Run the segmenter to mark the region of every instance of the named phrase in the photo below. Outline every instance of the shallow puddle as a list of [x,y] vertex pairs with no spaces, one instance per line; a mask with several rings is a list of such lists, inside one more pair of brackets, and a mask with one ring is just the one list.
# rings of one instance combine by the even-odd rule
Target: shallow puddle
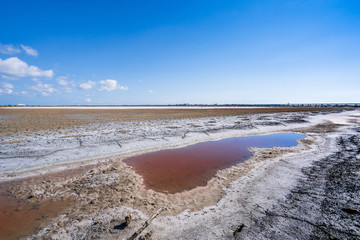
[[280,133],[269,135],[231,138],[215,141],[200,143],[177,149],[164,150],[145,154],[129,158],[124,160],[125,163],[133,167],[136,172],[143,177],[143,182],[146,188],[165,193],[176,193],[195,188],[199,186],[206,186],[207,182],[214,176],[218,170],[227,168],[249,159],[253,155],[247,148],[254,147],[262,148],[283,147],[291,147],[297,145],[297,139],[302,139],[307,136],[293,133]]
[[70,178],[84,173],[95,165],[88,165],[88,166],[46,174],[39,176],[31,177],[0,183],[0,240],[21,239],[33,233],[38,228],[44,225],[54,217],[74,204],[74,201],[65,199],[65,200],[60,199],[36,201],[32,199],[31,195],[27,196],[22,199],[16,199],[8,194],[8,190],[10,187],[14,187],[22,185],[25,186],[28,184],[35,184],[46,181],[50,181],[54,182],[59,181],[63,181]]
[[15,239],[19,239],[25,237],[30,234],[34,232],[40,226],[56,216],[60,212],[65,209],[71,206],[72,202],[68,200],[59,200],[55,201],[49,200],[43,201],[39,204],[37,204],[26,201],[19,202],[12,198],[2,196],[0,199],[0,239],[6,240]]

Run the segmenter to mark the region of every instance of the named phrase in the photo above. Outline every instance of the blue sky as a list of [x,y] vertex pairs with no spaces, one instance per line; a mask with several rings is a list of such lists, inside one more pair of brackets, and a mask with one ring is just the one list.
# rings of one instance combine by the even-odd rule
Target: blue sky
[[191,103],[211,104],[236,103],[240,104],[360,102],[360,1],[304,0],[213,1],[54,1],[13,1],[1,2],[0,27],[0,105],[11,104],[47,105],[110,104],[168,104]]

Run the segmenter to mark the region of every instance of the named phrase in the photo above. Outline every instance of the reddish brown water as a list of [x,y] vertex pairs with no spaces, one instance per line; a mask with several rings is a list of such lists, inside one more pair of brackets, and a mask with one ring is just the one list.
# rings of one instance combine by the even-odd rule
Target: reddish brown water
[[21,239],[31,234],[38,228],[46,224],[50,220],[74,204],[72,200],[57,199],[51,200],[34,201],[26,196],[22,199],[16,199],[8,194],[8,189],[11,187],[22,186],[26,187],[29,184],[34,184],[46,181],[50,181],[54,182],[59,181],[63,181],[70,178],[84,173],[95,165],[88,165],[90,166],[81,167],[74,169],[56,172],[39,176],[5,182],[0,182],[0,239],[2,240]]
[[0,199],[0,239],[6,240],[15,239],[19,239],[24,237],[32,233],[40,226],[56,216],[60,212],[65,209],[71,206],[72,202],[68,200],[59,200],[53,201],[49,200],[43,201],[37,204],[33,204],[29,202],[24,201],[20,202],[12,198],[3,196]]
[[269,135],[232,138],[216,141],[200,143],[177,149],[165,150],[141,155],[129,158],[123,161],[134,168],[136,172],[142,176],[144,185],[149,189],[165,193],[175,193],[195,188],[199,186],[206,186],[207,182],[214,176],[218,170],[224,169],[233,166],[250,158],[252,154],[248,149],[250,147],[270,148],[275,146],[286,147],[297,146],[297,139],[301,139],[305,137],[304,135],[289,133],[270,134]]

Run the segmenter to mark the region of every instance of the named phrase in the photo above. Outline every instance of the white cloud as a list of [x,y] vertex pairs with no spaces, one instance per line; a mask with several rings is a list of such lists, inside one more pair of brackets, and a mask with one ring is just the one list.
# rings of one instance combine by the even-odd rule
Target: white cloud
[[32,97],[35,95],[33,93],[29,93],[26,91],[20,91],[22,92],[17,92],[13,93],[17,96],[21,96]]
[[56,80],[58,84],[62,86],[62,87],[61,91],[65,93],[72,93],[73,91],[72,87],[75,86],[75,82],[73,81],[66,80],[68,79],[68,76],[58,76]]
[[25,62],[16,57],[12,57],[4,60],[0,59],[0,73],[2,73],[19,77],[28,77],[26,76],[35,77],[53,77],[54,73],[53,70],[42,70],[35,66],[31,65],[30,66]]
[[18,80],[18,78],[17,77],[4,75],[2,73],[1,77],[2,79],[9,80]]
[[38,82],[37,85],[30,87],[30,89],[40,92],[44,96],[48,96],[52,93],[56,92],[58,91],[54,88],[53,88],[51,84],[44,84],[40,82]]
[[68,86],[64,86],[61,90],[62,92],[67,93],[72,93],[73,91],[73,89],[72,88]]
[[21,52],[21,49],[15,47],[11,44],[1,44],[0,42],[0,53],[12,55],[12,54],[16,54]]
[[148,93],[152,93],[151,94],[155,92],[152,90],[148,90]]
[[1,95],[5,93],[5,94],[9,94],[13,93],[13,88],[15,87],[11,84],[4,82],[2,84],[1,82],[0,95]]
[[67,86],[68,84],[67,78],[69,77],[66,76],[60,76],[56,78],[58,84],[63,86]]
[[111,91],[118,90],[127,91],[128,89],[128,87],[127,86],[123,86],[119,85],[118,84],[116,80],[108,79],[106,80],[101,80],[99,83],[101,87],[98,89],[101,91],[105,90],[106,91]]
[[81,83],[79,86],[79,88],[86,90],[90,89],[97,85],[101,86],[100,87],[99,90],[102,91],[111,91],[118,90],[127,91],[128,89],[128,87],[119,85],[117,81],[116,80],[108,79],[106,80],[102,80],[98,82],[90,81],[89,81],[85,83]]
[[22,52],[22,49],[27,55],[36,56],[34,57],[38,56],[38,51],[29,46],[26,46],[20,43],[21,49],[17,47],[16,47],[12,44],[1,44],[0,42],[0,53],[5,54],[11,55],[18,54]]
[[90,89],[96,85],[96,82],[90,81],[89,81],[85,83],[81,83],[79,86],[79,88],[86,90]]
[[38,54],[37,50],[36,50],[29,46],[26,46],[22,44],[20,44],[21,48],[24,50],[27,55],[36,56],[34,57],[38,56]]
[[89,103],[91,102],[91,98],[85,98],[85,100],[88,104]]

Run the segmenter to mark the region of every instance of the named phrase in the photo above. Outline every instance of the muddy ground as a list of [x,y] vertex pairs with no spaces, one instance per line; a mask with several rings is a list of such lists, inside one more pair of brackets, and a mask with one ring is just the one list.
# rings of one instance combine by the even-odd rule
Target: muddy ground
[[0,120],[1,118],[0,132],[1,136],[8,136],[20,133],[30,133],[49,130],[57,130],[89,124],[115,122],[140,121],[182,119],[227,116],[234,116],[250,114],[272,113],[299,112],[335,111],[341,108],[299,107],[286,107],[230,108],[202,108],[198,109],[186,108],[130,108],[126,109],[106,108],[40,108],[12,108],[0,107]]
[[[51,238],[56,239],[127,239],[153,214],[160,208],[164,209],[139,236],[144,239],[297,239],[357,239],[359,235],[359,197],[358,192],[359,180],[359,136],[358,132],[359,118],[358,112],[341,112],[333,110],[327,112],[310,111],[302,112],[268,113],[201,117],[144,121],[140,132],[135,121],[127,121],[121,124],[112,122],[79,125],[74,141],[67,134],[75,129],[64,128],[56,131],[48,129],[31,133],[24,142],[4,143],[2,150],[4,158],[2,164],[6,164],[6,156],[18,156],[11,158],[19,161],[30,158],[21,158],[32,148],[34,158],[29,160],[39,160],[38,156],[47,155],[47,149],[34,147],[38,143],[35,139],[49,141],[53,151],[75,142],[82,142],[76,146],[77,150],[86,151],[86,144],[91,143],[92,145],[121,142],[116,151],[102,151],[113,156],[95,161],[96,165],[75,174],[69,174],[66,178],[56,177],[41,164],[41,176],[13,184],[4,185],[6,193],[20,202],[25,202],[33,206],[39,206],[45,200],[68,200],[74,202],[71,207],[62,211],[58,217],[50,221],[44,221],[36,231],[29,235],[29,239]],[[254,155],[249,161],[221,171],[206,186],[175,194],[163,194],[144,188],[141,177],[121,161],[125,157],[134,154],[134,150],[144,147],[146,152],[150,149],[177,147],[200,141],[212,140],[226,137],[279,132],[290,131],[306,134],[307,138],[301,141],[297,147],[288,148],[252,149]],[[17,179],[31,172],[31,167],[24,171],[11,165],[2,175],[5,180]],[[26,137],[24,134],[9,135],[3,142],[14,142]],[[124,217],[129,214],[133,217],[128,227],[123,227]],[[133,133],[125,132],[120,136],[111,132],[114,128],[118,131],[128,131]],[[234,235],[234,231],[243,223],[244,227]],[[44,162],[56,166],[56,162],[49,161]],[[81,130],[87,129],[87,133],[79,134]],[[100,139],[95,135],[100,132]],[[51,159],[52,154],[46,156]]]

